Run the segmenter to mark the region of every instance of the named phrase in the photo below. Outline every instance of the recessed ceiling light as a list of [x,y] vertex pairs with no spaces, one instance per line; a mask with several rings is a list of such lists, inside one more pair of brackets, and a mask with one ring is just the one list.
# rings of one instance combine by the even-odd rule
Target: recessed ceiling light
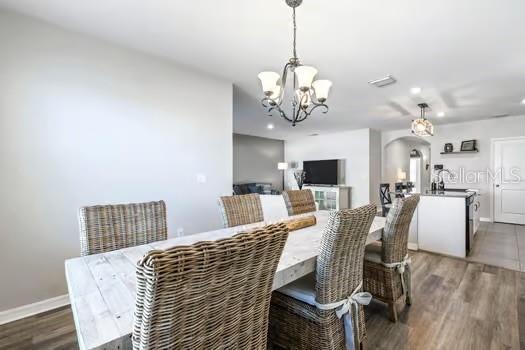
[[410,90],[411,93],[413,94],[417,94],[421,93],[422,89],[419,87],[412,87]]
[[437,115],[439,117],[444,117],[445,116],[445,112],[438,112]]
[[525,100],[524,98],[521,102],[521,104],[525,104]]
[[274,124],[271,123],[267,125],[267,129],[271,130],[274,129]]

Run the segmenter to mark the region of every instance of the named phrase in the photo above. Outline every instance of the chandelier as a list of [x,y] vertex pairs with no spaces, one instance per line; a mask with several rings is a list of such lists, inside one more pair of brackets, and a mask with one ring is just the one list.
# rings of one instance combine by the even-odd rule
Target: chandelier
[[[302,0],[285,0],[287,5],[292,8],[293,30],[293,56],[285,65],[283,70],[282,77],[276,72],[261,72],[258,76],[262,84],[262,88],[264,95],[261,101],[262,105],[267,111],[269,116],[275,111],[283,118],[288,121],[294,126],[298,123],[303,121],[309,117],[313,111],[320,107],[323,107],[323,113],[328,113],[328,106],[325,104],[332,84],[329,80],[313,80],[318,72],[316,68],[310,66],[302,65],[297,55],[296,48],[296,34],[297,30],[295,9],[302,4]],[[286,88],[287,78],[290,74],[294,93],[291,99],[291,110],[288,115],[283,109],[282,105]]]
[[427,103],[421,103],[417,105],[421,108],[421,114],[420,118],[413,120],[411,125],[412,133],[418,136],[424,137],[429,136],[433,136],[434,128],[432,124],[425,116],[425,109],[429,107]]

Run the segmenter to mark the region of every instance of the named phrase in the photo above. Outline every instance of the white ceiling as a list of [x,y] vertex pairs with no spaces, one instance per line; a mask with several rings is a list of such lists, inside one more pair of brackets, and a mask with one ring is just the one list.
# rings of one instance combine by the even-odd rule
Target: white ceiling
[[[359,0],[306,0],[298,10],[298,53],[303,62],[319,68],[319,77],[332,80],[334,85],[329,103],[331,109],[327,115],[317,114],[294,128],[279,118],[266,116],[259,102],[261,95],[257,73],[262,70],[280,71],[290,55],[291,45],[290,10],[282,0],[114,0],[92,1],[52,0],[0,0],[1,6],[135,49],[166,57],[228,79],[234,83],[234,128],[236,132],[284,139],[296,136],[367,127],[385,130],[409,127],[411,118],[419,113],[416,104],[424,100],[431,105],[430,118],[435,124],[481,119],[500,114],[525,115],[525,106],[519,103],[525,97],[525,1],[521,0]],[[388,75],[393,74],[399,81],[396,85],[380,89],[369,86],[367,81]],[[411,86],[420,86],[423,90],[420,96],[409,95]],[[269,122],[275,123],[275,129],[270,131],[265,128]],[[446,117],[436,117],[437,111],[445,111]]]

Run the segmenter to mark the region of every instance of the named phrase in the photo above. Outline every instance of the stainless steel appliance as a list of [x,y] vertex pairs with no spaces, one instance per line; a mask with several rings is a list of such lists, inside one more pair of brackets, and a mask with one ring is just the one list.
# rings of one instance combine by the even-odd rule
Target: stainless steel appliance
[[472,248],[474,240],[474,235],[476,231],[476,219],[475,221],[476,213],[479,208],[479,203],[477,203],[477,196],[474,192],[472,195],[466,198],[466,255],[468,256]]

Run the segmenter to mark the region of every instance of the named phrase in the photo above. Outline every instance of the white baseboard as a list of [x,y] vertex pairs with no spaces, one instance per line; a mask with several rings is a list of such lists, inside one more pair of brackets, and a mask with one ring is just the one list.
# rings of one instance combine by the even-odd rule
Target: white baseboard
[[417,252],[418,248],[418,244],[416,243],[415,243],[408,242],[407,246],[409,250],[416,250]]
[[69,298],[67,294],[34,303],[3,311],[0,312],[0,325],[1,325],[15,321],[44,312],[58,308],[69,304]]
[[482,217],[480,217],[480,221],[483,222],[492,222],[494,221],[490,218]]

